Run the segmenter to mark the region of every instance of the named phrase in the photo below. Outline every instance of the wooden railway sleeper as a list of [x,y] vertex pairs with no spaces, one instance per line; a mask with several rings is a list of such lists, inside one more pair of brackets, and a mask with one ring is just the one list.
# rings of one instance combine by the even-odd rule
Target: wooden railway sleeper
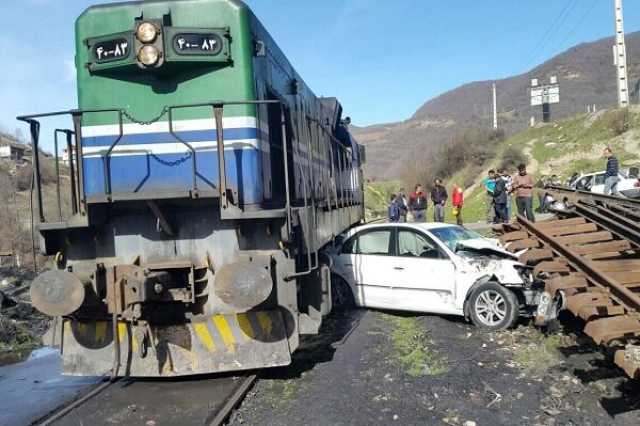
[[566,261],[559,259],[548,261],[543,261],[539,263],[535,266],[533,271],[534,277],[538,278],[542,278],[546,275],[558,273],[570,273],[571,271]]
[[640,346],[628,344],[624,349],[617,350],[614,355],[614,362],[625,371],[628,376],[635,379],[640,379]]
[[554,254],[552,250],[547,248],[537,248],[535,249],[531,249],[522,254],[519,258],[520,262],[531,266],[536,264],[541,261],[554,260]]
[[640,317],[635,314],[630,314],[626,315],[620,315],[597,319],[589,321],[585,327],[584,331],[588,335],[598,344],[602,344],[607,345],[615,340],[624,340],[632,338],[640,337]]

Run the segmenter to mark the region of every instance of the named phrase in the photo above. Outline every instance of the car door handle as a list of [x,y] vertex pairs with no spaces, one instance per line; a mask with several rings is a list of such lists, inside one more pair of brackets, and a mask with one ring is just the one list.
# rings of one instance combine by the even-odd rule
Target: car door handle
[[350,263],[346,263],[345,265],[344,263],[344,266],[351,267],[354,265]]
[[406,268],[400,267],[394,267],[394,271],[395,270],[401,271],[405,269]]

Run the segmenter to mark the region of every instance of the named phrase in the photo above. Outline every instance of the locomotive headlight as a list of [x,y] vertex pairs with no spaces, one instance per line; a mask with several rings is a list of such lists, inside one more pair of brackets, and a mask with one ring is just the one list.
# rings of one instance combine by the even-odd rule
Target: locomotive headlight
[[157,64],[160,58],[160,51],[154,46],[149,45],[142,47],[139,51],[137,56],[139,61],[144,65],[148,67],[153,66]]
[[144,22],[138,26],[136,33],[136,38],[143,43],[150,43],[154,42],[157,36],[158,31],[155,25],[149,22]]

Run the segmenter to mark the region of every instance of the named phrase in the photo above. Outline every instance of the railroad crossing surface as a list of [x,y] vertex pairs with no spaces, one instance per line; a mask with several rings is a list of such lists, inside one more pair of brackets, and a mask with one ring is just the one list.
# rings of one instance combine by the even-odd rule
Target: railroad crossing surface
[[[622,372],[606,361],[601,351],[582,335],[578,326],[547,336],[527,324],[508,332],[484,333],[458,318],[357,310],[330,316],[321,333],[308,340],[289,367],[263,371],[252,390],[230,418],[231,425],[386,425],[390,424],[478,425],[545,425],[560,424],[636,426],[640,413],[640,384],[628,381]],[[238,382],[228,378],[198,377],[176,380],[119,381],[52,424],[57,425],[203,425],[219,409],[224,397]],[[1,368],[0,425],[28,425],[59,405],[70,401],[95,385],[97,379],[60,378],[56,373],[57,355],[49,354],[31,361],[32,374],[26,373],[22,365]]]
[[[291,368],[266,372],[231,419],[231,425],[426,425],[625,425],[636,425],[640,414],[639,385],[630,385],[620,373],[605,362],[600,352],[578,336],[558,343],[557,347],[531,327],[521,327],[513,331],[497,333],[485,333],[458,319],[442,317],[367,311],[356,328],[345,341],[340,327],[328,324],[328,332],[318,337],[308,350],[297,354]],[[412,347],[416,340],[423,344]],[[558,358],[549,354],[557,351]]]

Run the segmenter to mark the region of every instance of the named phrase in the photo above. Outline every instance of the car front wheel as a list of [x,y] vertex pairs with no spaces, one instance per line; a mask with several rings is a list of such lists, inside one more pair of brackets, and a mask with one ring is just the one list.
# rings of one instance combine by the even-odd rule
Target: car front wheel
[[331,274],[331,285],[332,305],[334,310],[347,310],[355,307],[355,302],[352,290],[347,282],[341,277],[335,274]]
[[469,300],[469,314],[472,322],[479,327],[488,330],[500,330],[509,328],[514,325],[518,318],[519,306],[516,296],[508,289],[494,282],[489,282],[481,285],[474,291]]

